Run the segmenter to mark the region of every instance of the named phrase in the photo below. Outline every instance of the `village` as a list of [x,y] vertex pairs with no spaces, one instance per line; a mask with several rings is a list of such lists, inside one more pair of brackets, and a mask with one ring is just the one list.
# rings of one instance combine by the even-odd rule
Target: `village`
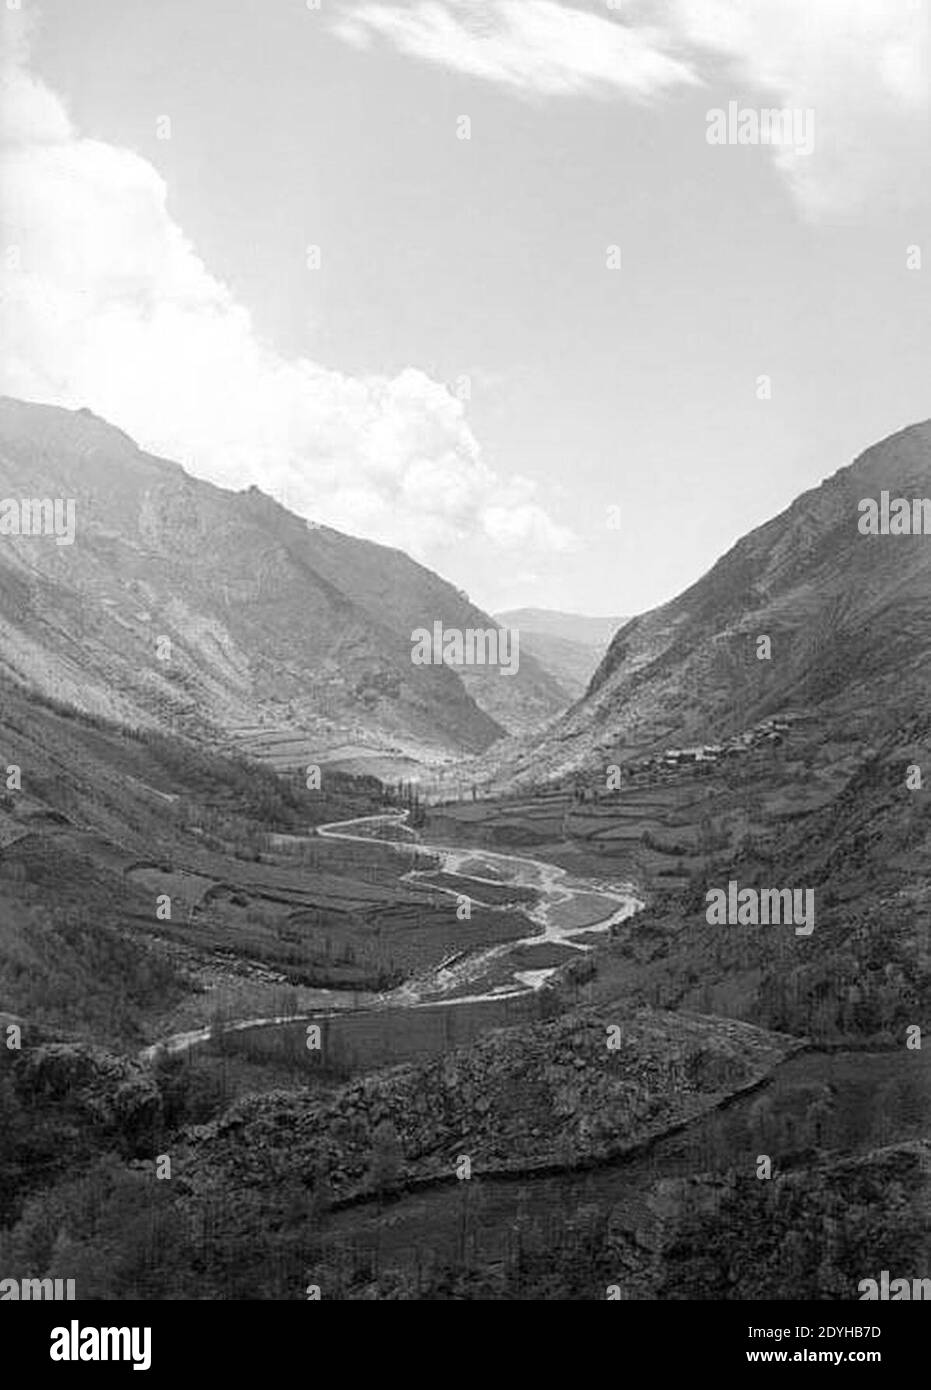
[[768,743],[778,745],[791,728],[794,716],[784,716],[765,720],[751,728],[722,742],[670,749],[656,758],[646,760],[646,766],[676,767],[691,763],[715,762],[723,758],[737,756],[748,753],[755,748]]
[[[785,714],[760,721],[754,726],[719,742],[669,748],[660,753],[643,758],[615,762],[608,766],[608,791],[617,790],[621,782],[646,777],[655,779],[657,775],[684,768],[704,768],[723,760],[744,757],[760,747],[774,747],[782,744],[789,731],[803,716],[795,714]],[[580,790],[584,798],[584,789],[577,787],[577,795]]]

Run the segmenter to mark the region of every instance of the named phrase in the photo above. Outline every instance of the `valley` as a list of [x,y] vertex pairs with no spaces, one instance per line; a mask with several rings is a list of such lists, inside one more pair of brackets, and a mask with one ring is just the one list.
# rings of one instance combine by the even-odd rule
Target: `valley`
[[[98,514],[87,545],[34,554],[44,537],[10,537],[0,560],[0,762],[18,771],[0,792],[0,1007],[8,1042],[0,1054],[0,1264],[78,1281],[81,1298],[302,1298],[311,1284],[326,1298],[626,1298],[851,1298],[865,1270],[923,1268],[929,1244],[929,1078],[920,1039],[931,1003],[931,813],[921,773],[931,732],[927,700],[929,559],[920,536],[895,537],[898,558],[848,549],[850,498],[880,480],[903,492],[931,469],[925,425],[889,441],[744,541],[674,605],[623,623],[577,702],[529,654],[516,675],[411,663],[409,631],[437,620],[487,629],[491,621],[403,556],[302,524],[260,495],[222,494],[143,454],[96,419],[8,405],[0,413],[6,469],[38,465]],[[797,891],[813,931],[715,919],[707,895],[732,885]],[[579,651],[566,651],[562,614],[532,618],[570,685],[603,637],[594,626]],[[240,556],[251,547],[267,555],[241,589]],[[101,467],[95,490],[81,493],[76,460]],[[174,655],[166,666],[148,644],[156,628]],[[758,631],[772,635],[772,663],[756,660]],[[201,565],[212,575],[208,596],[193,591]],[[107,489],[119,487],[123,511],[107,511]]]
[[[901,1024],[920,1013],[926,978],[905,974],[886,1002],[871,987],[873,945],[882,942],[881,982],[892,959],[909,960],[907,923],[886,915],[875,938],[819,920],[814,959],[748,932],[728,945],[716,941],[689,889],[737,852],[754,817],[766,757],[774,856],[790,863],[793,844],[812,845],[819,815],[836,816],[843,769],[822,767],[823,790],[800,818],[785,796],[801,749],[759,748],[726,777],[686,765],[598,799],[597,785],[423,807],[384,806],[384,788],[326,772],[320,790],[188,749],[182,765],[158,738],[137,739],[51,708],[32,710],[33,744],[15,743],[17,692],[8,690],[4,706],[8,745],[27,768],[23,795],[48,799],[6,807],[10,831],[23,811],[32,827],[10,835],[2,857],[6,959],[32,951],[31,993],[7,973],[4,1002],[23,1027],[23,1053],[7,1053],[0,1085],[6,1102],[7,1227],[0,1253],[58,1268],[41,1232],[59,1210],[100,1297],[163,1296],[204,1279],[199,1231],[206,1221],[212,1297],[296,1297],[313,1281],[330,1297],[603,1297],[609,1285],[631,1298],[786,1296],[790,1282],[815,1278],[803,1249],[789,1260],[786,1220],[813,1244],[837,1191],[870,1189],[870,1221],[886,1221],[887,1243],[921,1256],[929,1083],[923,1052],[902,1053]],[[59,948],[44,950],[31,910],[47,891],[49,863],[67,873],[96,921],[94,968],[112,995],[107,957],[130,932],[133,958],[116,953],[124,1015],[85,1018],[94,993],[60,978],[83,963]],[[806,1005],[816,965],[836,980],[849,953],[859,999],[829,991],[816,1015]],[[750,1234],[744,1262],[713,1244],[723,1202]],[[762,1207],[753,1163],[768,1152],[778,1173]],[[885,1170],[903,1171],[905,1208],[887,1211]],[[857,1262],[840,1257],[830,1288],[844,1299]],[[173,1184],[153,1182],[154,1154],[171,1156]],[[106,1205],[105,1227],[85,1222],[91,1193]],[[157,892],[171,891],[172,921],[155,918]],[[801,1012],[787,1010],[795,971]],[[320,1047],[307,1048],[307,1025],[320,1027]],[[61,780],[43,778],[39,749]],[[464,894],[472,917],[456,918]],[[111,1218],[124,1234],[103,1236]]]
[[163,1],[0,0],[0,1130],[0,1301],[6,1362],[117,1361],[168,1379],[278,1376],[364,1303],[606,1304],[613,1359],[666,1376],[737,1375],[749,1363],[877,1364],[901,1380],[921,1358],[921,1311],[891,1305],[931,1300],[931,349],[927,227],[931,33],[923,0],[628,0]]

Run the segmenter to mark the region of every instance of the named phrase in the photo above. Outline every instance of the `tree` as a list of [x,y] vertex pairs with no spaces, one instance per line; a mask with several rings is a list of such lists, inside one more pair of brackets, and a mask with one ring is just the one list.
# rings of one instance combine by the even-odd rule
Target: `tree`
[[393,1123],[387,1119],[381,1121],[374,1130],[372,1156],[369,1173],[369,1182],[372,1190],[383,1196],[397,1185],[402,1170],[403,1160],[403,1153],[397,1131]]

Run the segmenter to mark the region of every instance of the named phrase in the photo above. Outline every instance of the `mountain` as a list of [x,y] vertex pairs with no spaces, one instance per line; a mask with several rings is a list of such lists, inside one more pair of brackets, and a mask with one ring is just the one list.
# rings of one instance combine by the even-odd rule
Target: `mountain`
[[605,650],[619,627],[627,621],[624,617],[612,616],[590,616],[540,608],[524,607],[496,614],[497,620],[506,626],[517,627],[536,636],[550,637],[575,643],[581,646]]
[[537,608],[520,608],[496,614],[495,619],[503,626],[520,630],[520,650],[528,652],[555,678],[572,701],[583,694],[613,635],[627,620],[621,617],[594,617]]
[[829,732],[871,725],[926,704],[931,643],[931,534],[865,535],[859,531],[859,502],[888,492],[892,498],[931,498],[931,421],[904,429],[873,447],[737,543],[710,571],[675,600],[627,622],[615,636],[581,700],[547,730],[543,743],[508,745],[485,760],[483,771],[505,782],[555,781],[574,771],[661,753],[668,748],[730,739],[771,716],[802,712]]
[[[78,538],[72,547],[0,534],[0,740],[8,777],[0,798],[0,1019],[21,1031],[24,1046],[0,1049],[0,1265],[56,1278],[65,1258],[84,1298],[289,1298],[315,1284],[325,1298],[602,1298],[615,1285],[626,1299],[854,1298],[859,1280],[883,1269],[918,1270],[928,1236],[928,1055],[910,1041],[930,1007],[931,803],[904,778],[929,745],[926,537],[848,537],[849,510],[881,488],[927,492],[928,429],[897,436],[746,539],[685,596],[621,629],[582,701],[544,735],[543,754],[571,777],[525,796],[466,800],[424,809],[422,868],[378,839],[352,844],[311,830],[399,804],[375,781],[328,771],[322,790],[177,735],[216,731],[252,705],[277,715],[275,684],[313,675],[311,640],[340,642],[339,616],[359,634],[338,651],[348,661],[389,660],[421,604],[446,603],[446,585],[392,552],[306,527],[256,492],[233,495],[196,483],[92,418],[53,411],[18,436],[2,409],[0,518],[16,495],[77,497]],[[551,892],[557,865],[600,885],[634,882],[647,903],[581,952],[531,929],[471,847],[517,845]],[[737,929],[707,921],[705,890],[735,878],[743,884],[805,885],[818,899],[815,932]],[[451,978],[470,952],[495,960],[506,943],[519,949],[526,977],[557,964],[545,988],[422,1007],[417,982]],[[637,755],[673,735],[728,738],[790,701],[784,739],[752,738],[741,758],[673,764]],[[762,631],[772,637],[771,690],[719,672],[714,662]],[[442,719],[443,702],[414,675],[411,696],[377,705],[383,720]],[[466,919],[434,863],[439,844],[479,890]],[[589,941],[597,893],[556,905]],[[48,698],[53,690],[148,727],[128,728]],[[463,710],[487,719],[455,671],[436,670]],[[322,681],[336,731],[352,697]],[[147,647],[162,633],[182,654],[156,667]],[[623,787],[605,789],[606,752],[625,761]],[[653,722],[636,685],[639,668],[658,702]],[[174,1182],[152,1181],[165,1153],[177,1163]],[[380,582],[397,612],[376,623]],[[484,755],[527,757],[519,740]],[[758,1180],[759,1154],[773,1158],[772,1181]],[[459,1181],[466,1155],[480,1181]]]
[[125,434],[91,414],[0,398],[0,497],[75,499],[75,542],[59,545],[50,536],[0,536],[0,672],[87,712],[132,724],[233,740],[282,766],[296,766],[309,757],[379,766],[480,752],[507,732],[531,731],[566,706],[565,695],[528,653],[513,677],[494,669],[413,665],[411,635],[415,627],[493,628],[494,621],[451,585],[398,551],[308,524],[253,487],[235,494],[189,476],[179,465],[144,453]]

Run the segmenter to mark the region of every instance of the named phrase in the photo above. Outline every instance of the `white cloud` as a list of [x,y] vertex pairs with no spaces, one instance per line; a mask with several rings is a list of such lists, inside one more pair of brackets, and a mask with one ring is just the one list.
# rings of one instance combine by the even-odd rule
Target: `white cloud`
[[[4,331],[0,367],[0,391],[69,407],[86,405],[130,433],[143,447],[181,461],[200,477],[237,489],[255,482],[303,515],[407,550],[437,564],[446,546],[457,540],[527,549],[564,548],[572,542],[569,532],[550,520],[527,480],[502,479],[487,465],[458,398],[413,366],[393,378],[352,378],[304,358],[285,359],[257,336],[248,312],[208,270],[167,210],[166,184],[152,164],[128,150],[79,136],[60,100],[16,59],[8,59],[0,84],[1,155],[0,268]],[[502,521],[514,497],[519,509],[508,526]]]
[[343,11],[333,27],[342,38],[362,48],[379,36],[409,55],[525,93],[555,96],[587,95],[642,99],[690,86],[714,84],[743,105],[809,107],[815,111],[816,144],[813,154],[800,156],[785,148],[768,151],[804,214],[812,219],[859,210],[878,197],[890,204],[912,200],[927,170],[929,81],[927,0],[628,0],[609,11],[602,0],[417,0],[416,4],[354,3]]
[[420,0],[412,4],[355,3],[344,10],[333,27],[340,37],[362,48],[376,35],[391,41],[403,52],[440,65],[527,92],[549,95],[620,92],[635,98],[646,98],[696,80],[689,66],[667,51],[669,37],[651,26],[628,27],[601,15],[570,8],[553,0]]
[[910,0],[670,0],[669,23],[684,43],[724,61],[725,73],[734,86],[731,95],[746,104],[772,105],[773,96],[781,107],[810,108],[815,112],[815,150],[809,157],[775,150],[773,156],[803,211],[812,219],[856,212],[878,198],[887,209],[923,194],[922,172],[927,177],[929,87],[928,18],[922,0],[917,5]]

